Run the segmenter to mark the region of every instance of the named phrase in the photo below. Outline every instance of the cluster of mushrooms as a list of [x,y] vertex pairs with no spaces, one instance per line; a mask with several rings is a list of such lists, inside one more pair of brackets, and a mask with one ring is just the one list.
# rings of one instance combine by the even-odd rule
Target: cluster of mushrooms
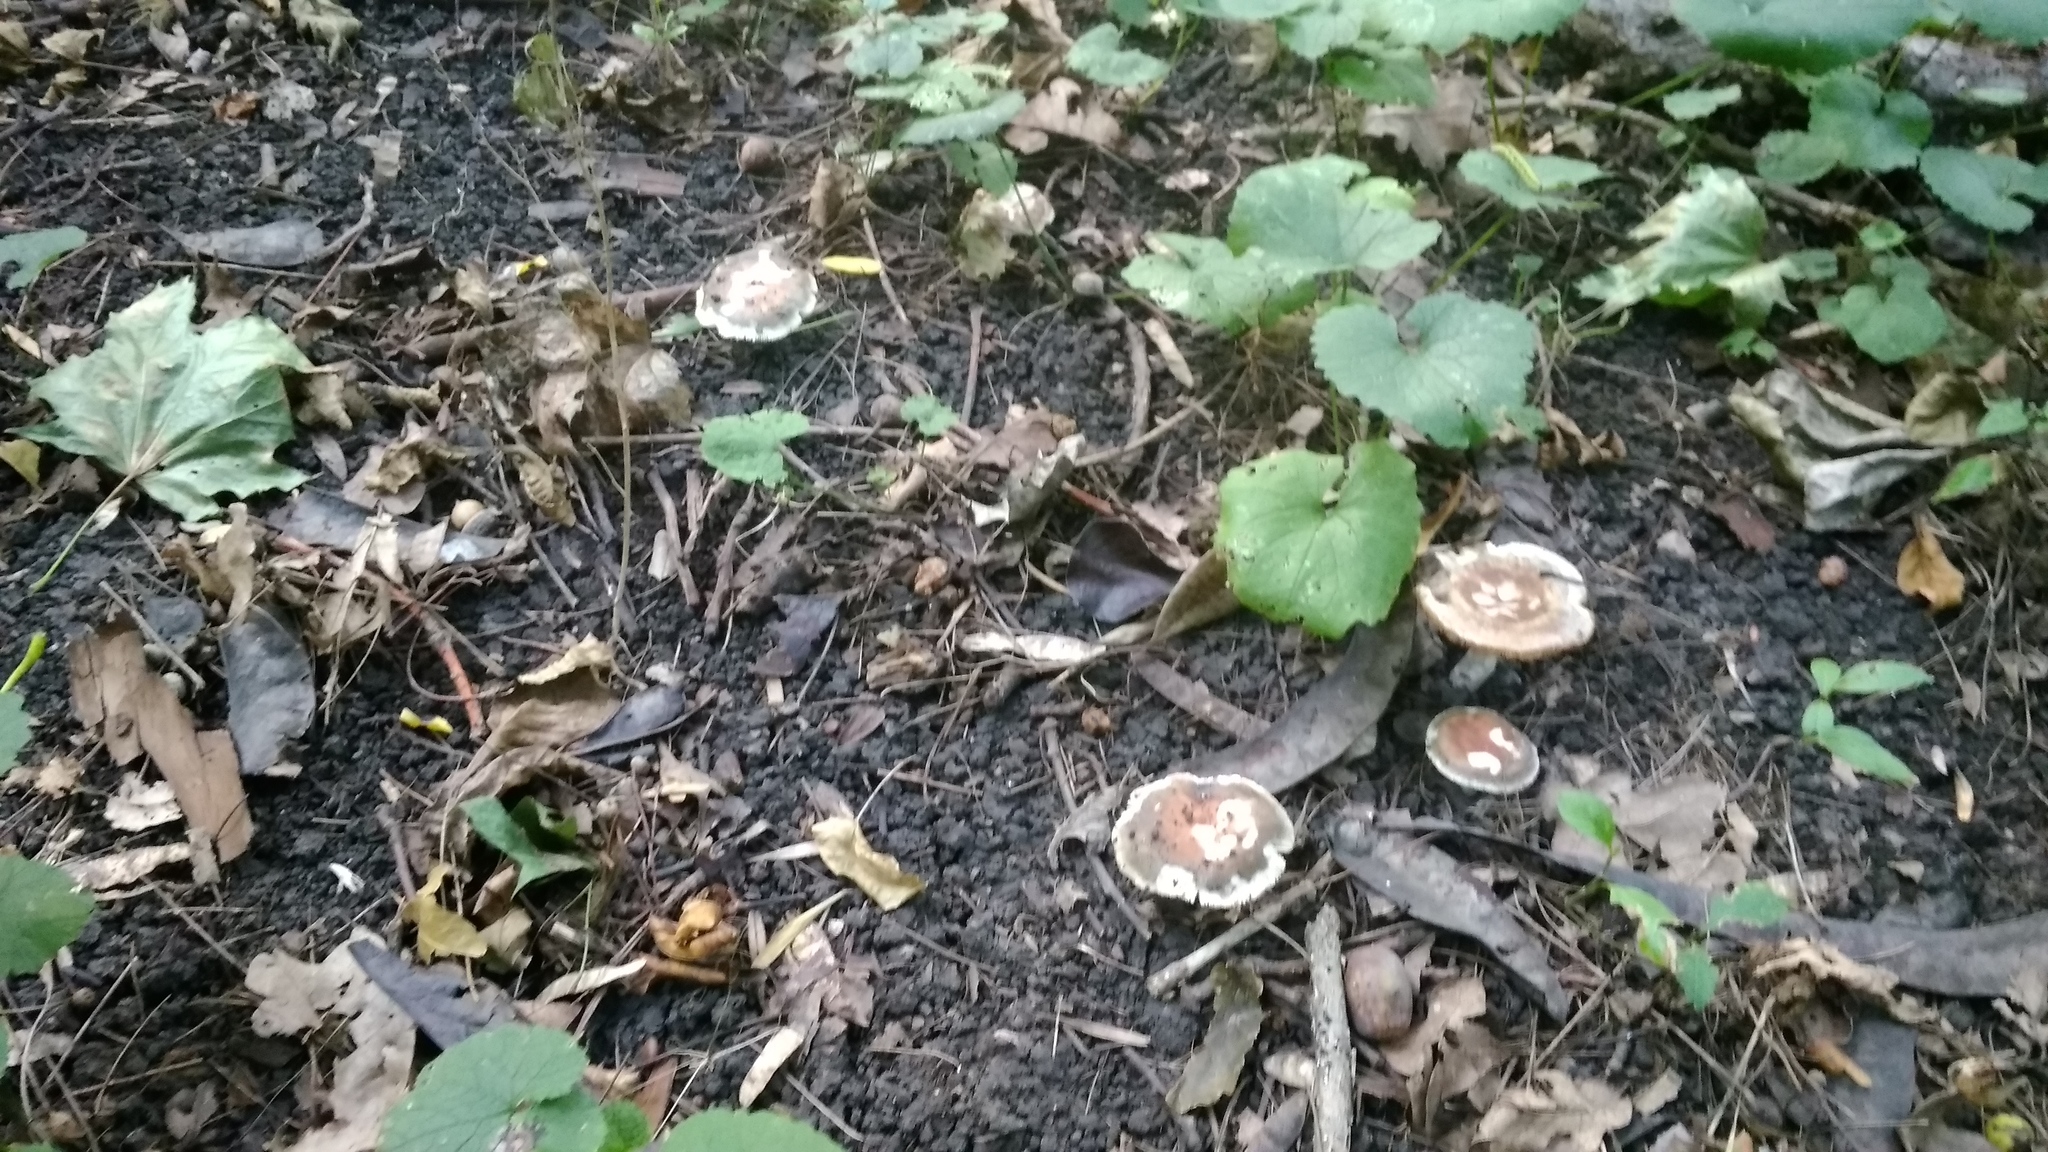
[[[1135,789],[1113,829],[1113,851],[1118,868],[1138,888],[1162,896],[1216,909],[1242,906],[1269,891],[1282,875],[1297,835],[1287,810],[1266,788],[1241,775],[1173,773]],[[1530,543],[1488,543],[1466,549],[1443,549],[1432,553],[1433,571],[1413,589],[1419,612],[1446,640],[1481,658],[1531,662],[1557,657],[1589,642],[1595,626],[1583,577],[1575,566],[1552,551]],[[1500,795],[1518,793],[1537,781],[1540,765],[1534,742],[1496,712],[1479,707],[1455,707],[1440,713],[1428,727],[1424,743],[1430,760],[1442,775],[1463,788]]]

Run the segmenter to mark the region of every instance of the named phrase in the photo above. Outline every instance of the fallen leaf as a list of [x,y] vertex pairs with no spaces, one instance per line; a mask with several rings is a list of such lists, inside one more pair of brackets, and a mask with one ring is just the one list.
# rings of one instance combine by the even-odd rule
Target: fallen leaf
[[333,0],[290,0],[289,9],[293,25],[301,34],[326,46],[329,61],[337,59],[347,43],[355,37],[361,28],[361,22],[344,7]]
[[175,233],[176,238],[195,255],[228,263],[275,269],[293,268],[313,260],[325,249],[326,240],[319,226],[303,219],[289,218],[263,225],[193,233]]
[[437,956],[443,955],[479,958],[488,952],[488,943],[471,923],[461,915],[442,906],[435,897],[448,874],[448,865],[436,862],[416,892],[400,909],[401,919],[417,927],[416,948],[422,961],[430,963]]
[[1194,566],[1181,573],[1175,586],[1168,595],[1154,624],[1153,641],[1159,642],[1234,614],[1242,605],[1228,585],[1227,561],[1220,552],[1213,549],[1204,554]]
[[1856,1063],[1833,1039],[1826,1037],[1815,1037],[1806,1045],[1805,1054],[1808,1059],[1828,1075],[1846,1078],[1861,1088],[1868,1089],[1872,1087],[1873,1082],[1869,1074]]
[[1441,171],[1451,156],[1490,145],[1489,133],[1484,120],[1485,98],[1480,79],[1458,73],[1436,78],[1437,98],[1431,106],[1373,105],[1366,110],[1359,126],[1362,134],[1390,138],[1398,148],[1411,152],[1429,171]]
[[1121,624],[1169,596],[1181,575],[1152,552],[1140,530],[1120,521],[1097,519],[1090,522],[1075,541],[1065,583],[1069,596],[1095,619],[1108,624]]
[[1776,544],[1775,530],[1752,498],[1744,494],[1732,493],[1723,496],[1709,505],[1709,511],[1722,520],[1744,548],[1754,553],[1768,553]]
[[839,275],[856,276],[879,276],[883,270],[881,262],[868,257],[835,255],[824,257],[820,263],[825,269]]
[[326,1014],[334,1009],[351,977],[360,971],[343,947],[337,947],[322,964],[306,961],[276,949],[254,955],[246,966],[244,984],[260,998],[252,1014],[251,1029],[259,1037],[296,1035],[319,1026]]
[[857,823],[850,817],[833,817],[813,823],[811,834],[824,864],[835,875],[851,880],[885,912],[896,909],[924,890],[924,881],[903,871],[894,857],[877,852],[870,846]]
[[556,466],[529,448],[515,443],[508,452],[515,464],[522,490],[538,509],[553,522],[564,527],[573,527],[577,521],[567,494],[565,482]]
[[1269,729],[1272,723],[1247,712],[1213,695],[1207,685],[1185,676],[1148,654],[1141,654],[1130,660],[1131,669],[1152,688],[1178,707],[1218,730],[1242,740],[1251,740]]
[[1510,1089],[1502,1094],[1480,1120],[1475,1138],[1502,1152],[1599,1152],[1607,1134],[1627,1124],[1634,1113],[1630,1101],[1601,1080],[1577,1081],[1563,1071],[1548,1070],[1534,1074],[1541,1086]]
[[778,595],[773,598],[783,617],[772,628],[777,640],[776,646],[754,663],[753,670],[758,675],[787,678],[795,676],[809,665],[825,641],[827,634],[837,622],[842,594],[832,593],[812,595]]
[[1103,644],[1078,638],[1050,633],[1028,632],[1008,633],[985,632],[969,634],[961,638],[959,645],[961,651],[974,654],[1010,654],[1033,662],[1054,665],[1071,666],[1097,659],[1108,650]]
[[280,768],[285,747],[307,731],[316,706],[312,664],[297,631],[286,627],[265,607],[253,607],[220,634],[219,645],[229,697],[228,727],[234,741],[242,775],[264,775]]
[[802,1031],[786,1026],[771,1034],[744,1077],[736,1100],[742,1108],[749,1107],[769,1085],[775,1074],[803,1044],[805,1037]]
[[358,938],[349,945],[350,953],[365,974],[439,1048],[445,1051],[487,1027],[513,1019],[510,999],[486,981],[469,979],[451,964],[428,970],[416,967],[372,938]]
[[557,978],[545,986],[534,999],[538,1004],[545,1004],[594,991],[634,976],[648,965],[645,959],[634,959],[621,964],[582,969]]
[[1884,1001],[1889,999],[1900,980],[1895,974],[1855,960],[1833,944],[1804,938],[1795,938],[1757,950],[1750,959],[1752,974],[1760,979],[1771,978],[1775,982],[1797,977],[1802,983],[1801,988],[1786,992],[1788,999],[1820,982],[1825,982]]
[[109,797],[104,808],[104,816],[109,825],[120,831],[135,832],[177,821],[182,817],[173,789],[166,780],[145,785],[139,773],[125,772],[115,794]]
[[1898,588],[1908,596],[1923,599],[1932,611],[1945,611],[1960,606],[1964,599],[1965,577],[1945,556],[1932,518],[1923,514],[1915,517],[1915,534],[1901,554],[1898,563],[1896,580]]
[[1103,107],[1098,96],[1083,97],[1080,84],[1070,78],[1058,77],[1049,82],[1008,125],[1004,138],[1018,153],[1031,155],[1043,150],[1049,144],[1047,133],[1080,139],[1105,148],[1114,147],[1123,137],[1117,118]]
[[1265,1016],[1261,1001],[1263,982],[1244,961],[1228,961],[1217,965],[1213,971],[1212,1017],[1201,1042],[1191,1054],[1181,1074],[1166,1095],[1167,1105],[1181,1115],[1224,1098],[1235,1089],[1245,1058],[1257,1040]]
[[170,844],[139,848],[89,860],[68,862],[62,868],[82,885],[97,891],[127,887],[169,864],[191,861],[194,849],[188,844]]
[[100,731],[115,764],[128,765],[146,752],[173,790],[197,843],[195,875],[213,872],[217,864],[235,859],[247,849],[253,830],[231,736],[225,731],[200,731],[169,685],[148,667],[139,633],[126,622],[105,626],[73,642],[70,653],[73,706],[80,723]]
[[835,893],[793,917],[772,935],[753,958],[752,965],[757,970],[767,969],[792,945],[800,934],[848,893],[843,890]]
[[1109,843],[1115,820],[1126,792],[1121,786],[1111,785],[1097,789],[1081,802],[1055,829],[1047,850],[1048,856],[1056,868],[1060,850],[1067,841],[1077,841],[1090,852],[1098,852]]
[[609,675],[615,669],[615,658],[610,645],[591,634],[587,634],[559,655],[540,667],[519,676],[518,683],[531,687],[541,686],[585,670],[597,673],[600,677]]
[[1450,1030],[1483,1015],[1487,1009],[1484,984],[1476,977],[1460,977],[1439,983],[1429,994],[1427,1014],[1422,1022],[1406,1035],[1395,1041],[1382,1045],[1381,1051],[1389,1067],[1404,1077],[1414,1077],[1426,1071],[1434,1060],[1434,1050]]
[[0,440],[0,463],[5,463],[26,481],[32,489],[40,489],[40,447],[31,441],[19,439]]

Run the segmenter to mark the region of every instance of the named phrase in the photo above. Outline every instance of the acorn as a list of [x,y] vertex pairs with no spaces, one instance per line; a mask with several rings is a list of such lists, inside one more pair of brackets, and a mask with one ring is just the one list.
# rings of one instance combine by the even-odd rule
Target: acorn
[[758,135],[750,135],[741,144],[737,159],[738,166],[743,173],[756,174],[774,169],[780,162],[777,143],[769,137]]
[[1386,1042],[1404,1035],[1412,1026],[1416,989],[1414,981],[1401,957],[1390,947],[1378,943],[1359,946],[1346,954],[1344,966],[1344,989],[1352,1026],[1359,1035],[1374,1042]]

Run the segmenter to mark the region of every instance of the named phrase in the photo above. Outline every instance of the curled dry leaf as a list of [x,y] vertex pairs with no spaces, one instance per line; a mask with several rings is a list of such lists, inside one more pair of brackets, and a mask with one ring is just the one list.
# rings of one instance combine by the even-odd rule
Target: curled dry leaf
[[401,918],[417,928],[416,949],[422,961],[430,964],[436,956],[482,957],[488,950],[488,943],[471,923],[460,914],[445,907],[435,897],[450,872],[445,863],[435,863],[416,892],[400,909]]
[[1433,1061],[1435,1049],[1451,1029],[1483,1015],[1487,1009],[1484,984],[1476,977],[1460,977],[1436,985],[1428,995],[1428,1010],[1423,1022],[1397,1041],[1383,1045],[1381,1051],[1390,1068],[1404,1077],[1414,1077],[1426,1071]]
[[170,784],[165,780],[145,785],[139,773],[128,772],[123,775],[116,793],[108,798],[104,811],[105,818],[110,826],[121,831],[135,832],[177,821],[182,815]]
[[1054,78],[1005,129],[1005,140],[1019,153],[1029,156],[1041,151],[1049,144],[1048,134],[1067,136],[1106,148],[1114,147],[1123,137],[1116,117],[1103,108],[1098,96],[1083,97],[1080,85],[1069,77]]
[[1901,553],[1897,568],[1896,585],[1906,595],[1924,600],[1932,611],[1946,611],[1960,606],[1964,598],[1965,582],[1963,574],[1948,559],[1943,550],[1932,518],[1924,514],[1915,517],[1915,534]]
[[811,831],[822,861],[833,874],[852,881],[886,912],[896,909],[923,891],[925,886],[921,879],[904,871],[893,857],[876,851],[870,846],[857,823],[849,817],[834,817],[814,822]]
[[1501,1095],[1478,1123],[1477,1140],[1503,1152],[1599,1152],[1608,1133],[1630,1122],[1634,1109],[1628,1098],[1599,1080],[1578,1081],[1558,1069],[1536,1073],[1540,1086],[1510,1089]]
[[1219,963],[1214,972],[1213,1016],[1202,1040],[1165,1098],[1170,1108],[1181,1115],[1224,1098],[1235,1088],[1245,1059],[1257,1039],[1263,1022],[1262,981],[1242,960]]
[[738,1095],[737,1101],[742,1108],[749,1107],[768,1086],[777,1071],[794,1055],[804,1042],[804,1033],[792,1027],[785,1026],[771,1035],[744,1076]]
[[95,891],[101,891],[129,887],[167,865],[193,860],[193,847],[188,844],[167,844],[134,849],[88,860],[69,862],[63,865],[64,870],[82,885]]
[[974,654],[999,654],[1014,655],[1036,663],[1065,666],[1077,665],[1099,658],[1108,650],[1100,643],[1052,633],[1027,632],[1011,633],[986,632],[970,634],[961,638],[959,645],[961,651]]

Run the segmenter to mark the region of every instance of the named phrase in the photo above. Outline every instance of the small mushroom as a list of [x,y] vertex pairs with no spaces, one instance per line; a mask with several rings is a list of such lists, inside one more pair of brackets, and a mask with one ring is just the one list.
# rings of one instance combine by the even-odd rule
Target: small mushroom
[[1416,587],[1416,603],[1430,623],[1448,639],[1472,651],[1525,662],[1546,659],[1577,649],[1590,641],[1595,625],[1582,575],[1568,560],[1540,546],[1516,542],[1437,552],[1435,572]]
[[818,304],[817,281],[810,271],[797,265],[778,245],[764,244],[727,258],[716,265],[698,292],[697,321],[728,339],[759,342],[778,341],[795,331]]
[[1118,868],[1139,888],[1156,894],[1209,907],[1237,907],[1270,890],[1285,870],[1285,854],[1294,847],[1295,831],[1286,809],[1263,786],[1237,775],[1199,776],[1187,773],[1173,773],[1135,789],[1114,828],[1113,847]]
[[1507,795],[1522,791],[1536,780],[1540,766],[1537,750],[1527,736],[1494,710],[1476,707],[1456,707],[1440,713],[1429,725],[1424,742],[1428,757],[1441,774],[1462,787],[1492,794]]

